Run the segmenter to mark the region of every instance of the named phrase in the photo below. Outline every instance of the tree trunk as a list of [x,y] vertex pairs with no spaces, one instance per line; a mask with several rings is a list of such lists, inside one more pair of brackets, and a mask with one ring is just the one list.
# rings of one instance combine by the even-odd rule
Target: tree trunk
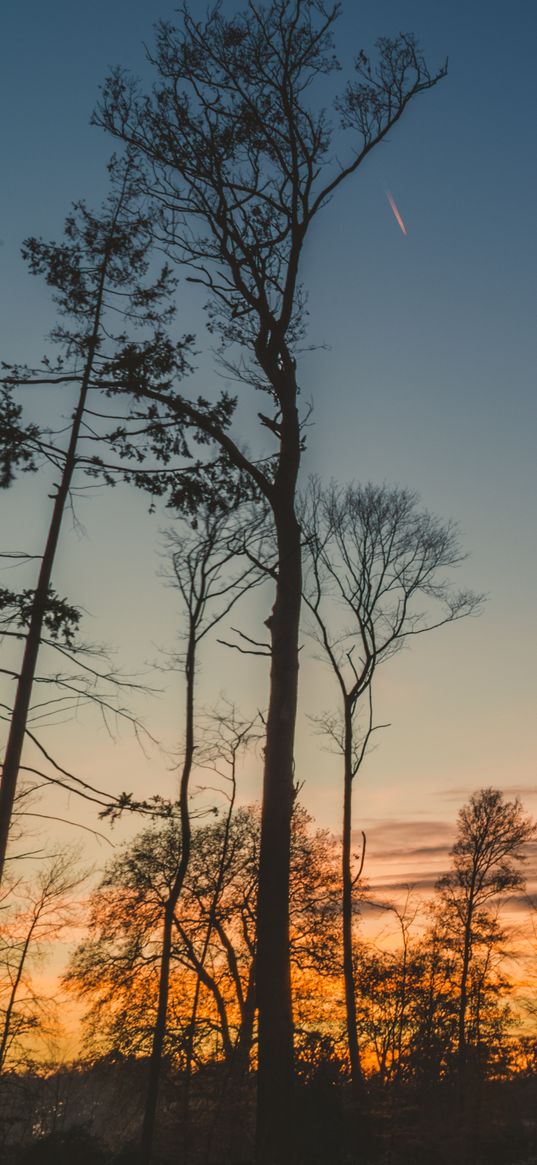
[[[269,621],[272,641],[271,683],[267,727],[260,852],[256,975],[259,1022],[259,1054],[256,1158],[258,1165],[285,1165],[293,1160],[293,1032],[289,946],[289,886],[291,827],[294,793],[294,747],[298,678],[298,641],[301,595],[301,547],[300,530],[294,511],[294,492],[300,447],[296,441],[296,464],[285,485],[284,504],[276,502],[274,510],[279,560],[275,605]],[[283,453],[279,465],[285,465]]]
[[150,1059],[140,1146],[141,1154],[141,1165],[150,1165],[155,1127],[163,1048],[166,1032],[174,914],[182,889],[189,864],[191,847],[191,826],[188,802],[189,784],[194,755],[194,695],[196,652],[196,626],[191,623],[185,664],[186,694],[185,752],[180,787],[181,857],[165,908],[157,1009]]
[[352,796],[352,777],[346,772],[344,786],[342,864],[342,880],[343,884],[342,905],[343,969],[344,980],[347,1033],[352,1085],[355,1099],[361,1098],[363,1089],[363,1076],[360,1059],[356,1014],[356,1003],[353,958],[353,894],[351,859],[351,818]]
[[188,1027],[189,1033],[187,1043],[185,1077],[189,1079],[191,1067],[193,1060],[194,1038],[198,1007],[202,983],[212,995],[219,1015],[223,1051],[226,1059],[230,1059],[233,1052],[233,1045],[230,1032],[225,1001],[216,981],[205,968],[204,963],[206,951],[202,953],[201,959],[196,956],[192,942],[177,918],[174,916],[174,923],[180,937],[186,948],[189,959],[196,973],[197,978],[192,1005],[191,1016]]
[[458,1020],[458,1050],[459,1072],[463,1073],[466,1061],[466,1017],[468,1001],[468,979],[471,956],[472,930],[474,908],[473,901],[473,878],[468,903],[464,934],[462,968],[461,973]]
[[60,482],[57,488],[50,525],[33,602],[21,669],[19,676],[4,759],[0,792],[0,885],[2,881],[13,809],[39,650],[42,636],[48,597],[62,520],[76,463],[76,451],[96,348],[100,307],[99,303],[96,327],[91,341],[77,406],[74,415],[70,438]]
[[466,934],[465,939],[463,957],[463,964],[461,976],[459,1004],[458,1025],[458,1051],[459,1071],[463,1072],[466,1061],[466,1017],[468,998],[469,949],[469,944]]
[[255,961],[251,967],[241,1013],[241,1018],[233,1062],[235,1071],[237,1076],[243,1076],[249,1071],[253,1039],[256,1003],[255,966]]
[[124,190],[117,205],[102,260],[96,294],[91,331],[88,337],[87,355],[82,373],[79,397],[75,410],[61,478],[58,486],[32,608],[21,669],[19,676],[4,759],[0,792],[0,886],[2,881],[8,840],[37,661],[46,611],[49,590],[63,516],[76,464],[77,447],[100,336],[105,283],[113,245],[113,237],[123,197]]
[[394,1083],[399,1084],[401,1079],[403,1042],[404,1028],[406,1018],[407,998],[408,951],[408,940],[405,932],[403,932],[403,960],[398,1005],[398,1010],[396,1036],[394,1050],[396,1054],[394,1058],[395,1060]]
[[160,968],[157,1014],[153,1031],[153,1041],[150,1059],[141,1138],[141,1165],[148,1165],[151,1159],[159,1089],[162,1052],[166,1031],[169,984],[169,976],[172,942],[173,910],[167,902],[165,911]]

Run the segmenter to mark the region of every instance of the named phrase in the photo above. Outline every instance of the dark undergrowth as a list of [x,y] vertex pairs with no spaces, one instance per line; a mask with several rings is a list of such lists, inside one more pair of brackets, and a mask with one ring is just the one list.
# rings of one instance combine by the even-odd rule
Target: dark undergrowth
[[[537,1076],[530,1075],[505,1081],[468,1080],[463,1090],[457,1082],[428,1087],[381,1088],[370,1082],[365,1100],[357,1108],[348,1083],[322,1067],[297,1083],[295,1127],[292,1131],[297,1165],[537,1165]],[[0,1083],[0,1159],[4,1165],[137,1165],[145,1070],[142,1061],[102,1062],[90,1068],[79,1067],[42,1077],[30,1074],[5,1076]],[[168,1072],[162,1092],[153,1165],[249,1165],[253,1156],[255,1076],[232,1081],[223,1067],[217,1065],[195,1074],[187,1096],[183,1076]]]

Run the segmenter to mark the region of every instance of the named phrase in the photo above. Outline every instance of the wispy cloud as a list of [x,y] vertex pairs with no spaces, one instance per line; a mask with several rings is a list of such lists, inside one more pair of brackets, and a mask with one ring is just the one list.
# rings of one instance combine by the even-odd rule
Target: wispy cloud
[[[436,791],[435,796],[447,801],[456,801],[462,803],[478,790],[475,786],[465,785],[467,786],[453,786]],[[502,786],[502,790],[508,799],[519,798],[522,800],[525,798],[537,797],[537,784],[527,784],[523,785],[514,785]]]
[[445,844],[433,844],[426,846],[422,846],[411,848],[401,847],[395,850],[389,849],[384,851],[378,850],[374,851],[376,860],[385,860],[403,854],[408,858],[423,859],[445,857],[449,856],[450,846]]
[[382,834],[386,836],[399,836],[403,837],[414,836],[425,837],[433,834],[453,835],[455,828],[454,822],[437,819],[397,818],[375,818],[366,818],[364,826],[368,835],[372,837]]
[[[439,820],[405,820],[397,819],[387,820],[372,819],[365,821],[363,827],[366,834],[368,851],[376,857],[384,859],[404,853],[409,856],[419,854],[424,856],[435,852],[440,853],[449,851],[454,838],[455,828],[452,823]],[[353,843],[358,844],[360,840],[360,831],[356,830],[353,836]]]
[[[419,895],[431,897],[438,881],[450,868],[450,852],[456,836],[456,822],[434,818],[427,820],[414,817],[410,819],[390,819],[370,818],[362,822],[367,839],[365,873],[374,894],[392,896],[397,900],[410,886]],[[537,893],[537,839],[525,847],[526,862],[522,869],[527,879],[528,893]],[[516,895],[509,902],[508,910],[516,913],[529,908],[526,895]],[[467,791],[459,789],[446,791],[461,804]],[[357,852],[361,849],[361,831],[356,829],[353,834],[353,842]],[[523,787],[506,790],[509,796],[522,795]],[[534,786],[525,786],[527,791]]]
[[444,871],[438,871],[434,874],[426,876],[415,872],[409,872],[405,879],[400,881],[391,881],[380,878],[375,879],[375,885],[383,893],[387,892],[400,894],[410,889],[418,893],[429,893],[433,891],[439,878]]
[[[420,818],[383,820],[376,818],[363,822],[367,842],[365,871],[374,892],[398,896],[410,886],[419,894],[432,894],[437,880],[449,869],[449,854],[455,835],[455,824],[437,819],[424,820]],[[361,835],[357,829],[352,839],[358,850],[361,843]]]

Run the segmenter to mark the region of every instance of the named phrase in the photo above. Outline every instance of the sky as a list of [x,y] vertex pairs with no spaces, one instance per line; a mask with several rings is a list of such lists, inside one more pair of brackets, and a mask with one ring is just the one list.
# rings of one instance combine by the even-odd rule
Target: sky
[[[355,798],[355,825],[369,835],[367,872],[380,886],[407,879],[426,891],[447,863],[457,810],[472,790],[489,784],[521,796],[528,810],[537,812],[535,761],[535,481],[536,255],[535,45],[537,11],[522,0],[465,4],[436,0],[373,0],[345,6],[335,35],[344,65],[379,36],[414,31],[433,69],[449,58],[448,77],[417,100],[384,143],[326,209],[307,243],[301,275],[309,294],[311,351],[297,365],[304,400],[314,405],[303,472],[414,488],[433,514],[458,521],[468,560],[459,570],[460,583],[488,593],[483,615],[426,637],[386,665],[379,677],[376,700],[380,718],[389,723],[360,776]],[[1,284],[0,359],[32,361],[47,349],[43,338],[55,319],[48,291],[26,272],[18,250],[27,234],[59,238],[68,204],[79,197],[96,204],[106,191],[105,165],[112,145],[88,120],[109,67],[119,64],[151,79],[143,45],[151,45],[153,21],[173,15],[173,6],[146,0],[97,0],[90,6],[63,0],[8,0],[3,12],[0,74],[2,181],[0,192]],[[181,686],[179,677],[153,670],[161,649],[174,647],[179,620],[178,596],[157,577],[160,533],[171,517],[148,514],[145,499],[125,489],[85,494],[64,523],[55,587],[85,608],[87,637],[112,646],[123,669],[143,674],[165,691],[140,702],[149,729],[168,749],[166,756],[150,745],[145,757],[125,728],[114,740],[88,712],[45,732],[67,765],[95,784],[172,794],[176,783],[174,753],[180,745]],[[304,651],[297,761],[303,801],[320,823],[338,831],[340,814],[339,766],[311,732],[307,715],[329,707],[334,695],[328,673]],[[211,645],[203,658],[203,693],[208,704],[224,691],[248,711],[265,704],[267,681],[263,667]],[[2,548],[37,550],[50,506],[45,485],[28,477],[1,498]],[[200,301],[182,279],[179,290],[179,323],[198,334],[200,384],[215,375]],[[242,774],[241,799],[259,796],[259,762],[250,761]],[[270,596],[259,594],[244,618],[251,632],[270,609]],[[94,827],[90,811],[72,798],[62,815]],[[390,208],[386,191],[391,192],[407,227],[403,235]],[[89,842],[96,863],[111,852],[108,842]],[[58,399],[40,396],[38,410],[58,409]]]

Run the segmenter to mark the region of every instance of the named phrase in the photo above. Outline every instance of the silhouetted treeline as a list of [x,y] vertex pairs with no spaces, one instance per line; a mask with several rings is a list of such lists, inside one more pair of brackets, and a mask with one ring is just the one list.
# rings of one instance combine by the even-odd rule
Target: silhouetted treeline
[[[369,1078],[367,1121],[357,1133],[346,1067],[327,1041],[307,1041],[296,1057],[299,1162],[342,1165],[359,1160],[372,1165],[456,1165],[463,1160],[476,1165],[531,1165],[537,1149],[537,1093],[536,1044],[532,1041],[508,1041],[509,1054],[501,1076],[488,1080],[476,1075],[469,1088],[473,1119],[461,1127],[457,1089],[448,1079],[435,1087],[425,1082],[381,1085],[376,1077]],[[1,1160],[6,1165],[94,1165],[135,1164],[147,1061],[118,1055],[74,1065],[46,1074],[5,1075],[0,1090]],[[183,1118],[184,1074],[165,1062],[155,1161],[166,1165],[187,1159],[194,1165],[250,1162],[253,1154],[255,1103],[255,1076],[231,1084],[221,1063],[197,1069],[192,1081],[188,1129]]]
[[[297,362],[307,325],[306,296],[301,285],[301,259],[322,210],[405,114],[407,106],[446,76],[446,64],[432,70],[411,33],[379,38],[372,60],[360,50],[347,80],[331,98],[333,125],[317,83],[341,68],[334,54],[333,28],[341,9],[315,0],[273,0],[267,7],[250,3],[228,14],[217,4],[200,20],[184,5],[175,24],[159,21],[150,60],[155,79],[148,93],[122,69],[113,69],[104,83],[93,119],[119,143],[120,192],[103,219],[78,203],[69,218],[61,245],[29,240],[25,247],[31,270],[46,277],[66,320],[52,331],[60,353],[36,367],[6,364],[1,403],[0,485],[10,485],[16,470],[36,469],[45,457],[61,469],[38,579],[22,602],[23,614],[16,631],[25,641],[22,665],[10,672],[16,684],[0,797],[0,877],[7,848],[39,658],[45,630],[65,504],[80,471],[110,481],[133,481],[183,514],[194,516],[203,502],[213,510],[248,499],[262,501],[270,517],[274,553],[268,569],[273,595],[265,616],[261,654],[270,655],[260,827],[256,932],[256,997],[258,1024],[257,1162],[261,1165],[291,1165],[293,1152],[288,1133],[295,1125],[289,891],[301,621],[303,534],[297,510],[299,478],[308,416]],[[218,338],[218,368],[240,386],[241,399],[263,402],[252,453],[235,426],[238,399],[227,388],[202,394],[181,383],[190,370],[184,354],[192,352],[192,337],[174,340],[167,330],[175,311],[167,296],[175,287],[175,267],[207,290],[207,326]],[[174,908],[182,892],[188,861],[188,814],[183,812],[183,851],[169,891],[159,961],[159,990],[142,1145],[145,1161],[149,1163],[165,1033]],[[68,449],[47,430],[24,421],[18,394],[23,385],[49,384],[80,387]],[[146,244],[166,253],[167,261],[152,286],[146,286]],[[349,1025],[355,1026],[348,946],[347,984]],[[188,774],[181,781],[181,806],[188,805]],[[81,440],[90,437],[90,454],[80,456]],[[20,592],[9,597],[20,617]],[[142,337],[133,342],[132,331],[142,325]],[[360,1066],[354,1039],[354,1075]],[[120,331],[107,320],[111,307]]]
[[[28,238],[22,254],[53,290],[59,315],[51,336],[56,352],[34,366],[3,363],[0,404],[0,486],[9,487],[19,472],[47,468],[51,504],[37,553],[4,552],[28,570],[31,586],[0,591],[0,622],[16,656],[1,667],[13,690],[0,712],[8,727],[0,797],[0,1101],[4,1157],[15,1162],[214,1162],[299,1165],[303,1162],[491,1161],[507,1135],[500,1096],[521,1097],[520,1153],[533,1151],[523,1089],[533,1090],[532,1050],[515,1043],[503,905],[525,889],[521,865],[535,829],[519,803],[484,788],[461,810],[451,864],[429,903],[377,900],[364,881],[366,835],[357,859],[352,852],[356,780],[374,731],[373,688],[378,668],[413,637],[478,612],[481,596],[454,589],[451,571],[464,559],[456,527],[429,515],[411,490],[362,484],[299,487],[309,419],[307,368],[301,366],[308,317],[301,267],[325,207],[397,125],[409,105],[444,79],[448,65],[431,68],[411,33],[379,38],[372,57],[360,49],[328,115],[325,84],[339,72],[332,32],[341,7],[316,0],[252,1],[229,13],[218,3],[199,19],[184,5],[176,24],[160,21],[149,61],[155,83],[148,90],[119,68],[106,78],[94,118],[123,152],[110,164],[111,194],[98,213],[75,202],[60,243]],[[183,754],[174,796],[162,798],[152,771],[140,799],[81,777],[43,740],[41,729],[79,710],[81,700],[141,730],[122,693],[138,689],[78,637],[82,611],[54,590],[66,508],[88,476],[92,484],[136,486],[182,525],[170,557],[182,607],[182,652],[174,652],[178,627],[171,627],[167,650],[183,677],[184,705],[173,732]],[[82,877],[66,854],[14,851],[20,798],[50,784],[113,819],[128,810],[153,821],[115,854],[85,910],[72,914]],[[341,759],[341,840],[315,828],[297,801],[303,777],[295,771],[299,662],[308,630],[334,680],[336,699],[316,723]],[[258,585],[266,596],[259,621],[222,630],[221,645],[266,660],[266,710],[243,722],[230,704],[211,749],[200,726],[198,686],[202,643]],[[60,1071],[54,1063],[58,1011],[40,973],[47,951],[64,940],[75,922],[82,930],[63,983],[84,1013],[85,1059]],[[175,332],[176,288],[187,281],[203,285],[218,374],[199,394],[191,375],[197,340]],[[263,771],[262,805],[238,808],[236,764],[240,751],[259,739]],[[66,393],[73,418],[27,419],[26,388]],[[208,768],[227,807],[211,825],[194,805],[192,779]],[[376,946],[367,919],[375,909],[391,917],[398,938]],[[246,443],[241,418],[252,403],[257,420]],[[20,859],[36,858],[38,875],[17,874]]]
[[[510,935],[502,914],[512,892],[523,888],[522,860],[535,829],[518,801],[509,801],[497,790],[483,789],[461,808],[449,871],[438,881],[435,895],[425,903],[410,892],[400,902],[380,900],[362,879],[357,891],[353,960],[358,1038],[365,1090],[358,1114],[351,1078],[343,981],[340,844],[328,831],[319,830],[299,804],[293,814],[291,914],[298,1161],[352,1161],[377,1162],[492,1160],[513,1165],[507,1110],[518,1107],[518,1140],[530,1150],[534,1127],[530,1109],[537,1090],[537,1037],[520,1035],[520,1005],[505,963]],[[2,1135],[12,1160],[61,1160],[55,1152],[89,1153],[88,1161],[128,1152],[136,1159],[159,996],[160,955],[163,920],[182,845],[180,820],[172,819],[146,827],[111,860],[91,898],[86,934],[71,957],[64,983],[84,1007],[85,1058],[63,1070],[43,1067],[39,1075],[16,1059],[1,1077]],[[256,908],[260,823],[257,807],[242,807],[192,831],[190,864],[174,917],[161,1088],[154,1138],[155,1161],[234,1162],[252,1159],[257,1045],[255,984]],[[65,891],[77,884],[64,864],[42,883],[36,919],[41,918],[43,894],[60,921],[66,919]],[[4,1046],[9,1067],[9,1026],[25,1021],[28,996],[10,1015],[4,1010]],[[389,919],[389,939],[382,944],[371,936],[374,915]]]

